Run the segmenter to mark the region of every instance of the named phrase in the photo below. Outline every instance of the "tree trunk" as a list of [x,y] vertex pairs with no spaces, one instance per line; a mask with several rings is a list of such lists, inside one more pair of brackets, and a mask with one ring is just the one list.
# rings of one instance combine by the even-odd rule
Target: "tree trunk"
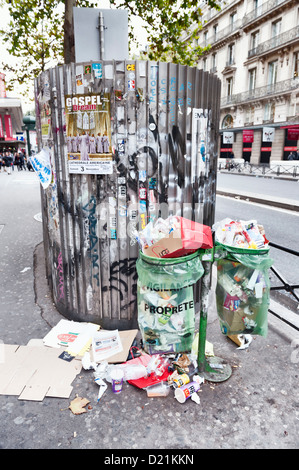
[[75,61],[75,51],[74,36],[73,13],[73,9],[76,5],[76,0],[65,0],[65,8],[64,31],[64,59],[65,65]]

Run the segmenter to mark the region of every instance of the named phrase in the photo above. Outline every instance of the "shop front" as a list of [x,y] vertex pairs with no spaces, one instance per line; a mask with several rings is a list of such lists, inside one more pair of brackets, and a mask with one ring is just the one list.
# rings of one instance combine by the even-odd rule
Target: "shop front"
[[25,147],[25,143],[16,136],[22,136],[23,116],[21,102],[19,98],[15,98],[7,97],[5,86],[5,75],[0,73],[0,145],[0,152],[5,152],[7,151],[14,152]]

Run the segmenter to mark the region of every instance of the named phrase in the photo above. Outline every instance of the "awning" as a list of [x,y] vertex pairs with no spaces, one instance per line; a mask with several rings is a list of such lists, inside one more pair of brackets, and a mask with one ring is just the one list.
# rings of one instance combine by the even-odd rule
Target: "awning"
[[299,122],[298,124],[294,124],[285,126],[281,126],[280,129],[286,129],[299,128]]
[[23,120],[23,113],[21,104],[21,100],[18,98],[0,98],[0,115],[2,115],[2,117],[6,114],[11,115],[13,131],[15,135],[18,132],[22,132]]

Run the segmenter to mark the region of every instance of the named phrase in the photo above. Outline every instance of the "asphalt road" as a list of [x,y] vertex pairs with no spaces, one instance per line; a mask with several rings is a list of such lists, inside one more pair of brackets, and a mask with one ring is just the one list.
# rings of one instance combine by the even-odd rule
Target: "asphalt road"
[[260,176],[246,176],[235,174],[217,173],[217,187],[220,188],[239,190],[243,192],[246,191],[257,194],[262,194],[270,196],[286,198],[299,202],[299,181],[295,180],[286,180],[270,178],[264,178]]

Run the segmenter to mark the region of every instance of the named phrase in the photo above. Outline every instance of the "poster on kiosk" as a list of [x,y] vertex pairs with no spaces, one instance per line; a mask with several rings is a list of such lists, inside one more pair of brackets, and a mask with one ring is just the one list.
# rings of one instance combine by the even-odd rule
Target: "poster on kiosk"
[[66,95],[65,99],[66,121],[67,147],[69,173],[86,174],[112,174],[113,170],[112,163],[111,133],[110,122],[110,97],[107,92],[103,95],[97,94]]

